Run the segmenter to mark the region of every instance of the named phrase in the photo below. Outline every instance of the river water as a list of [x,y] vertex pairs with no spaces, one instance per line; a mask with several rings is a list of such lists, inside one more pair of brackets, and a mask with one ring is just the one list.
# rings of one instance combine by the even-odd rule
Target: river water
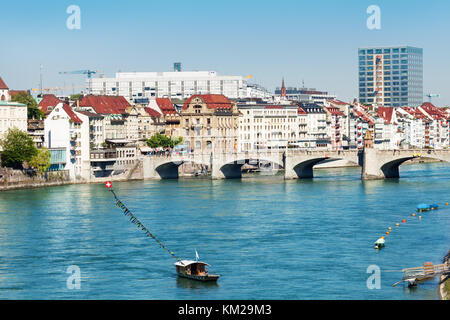
[[[412,289],[402,286],[391,288],[392,284],[400,280],[402,268],[419,266],[428,261],[439,264],[450,247],[450,207],[444,205],[450,199],[449,165],[439,163],[401,166],[401,180],[361,182],[359,168],[317,170],[315,179],[308,181],[284,181],[282,176],[246,176],[241,180],[213,181],[206,179],[184,179],[177,181],[153,181],[114,183],[116,192],[129,209],[170,249],[183,258],[195,258],[195,248],[202,259],[212,265],[211,270],[222,275],[217,284],[205,284],[177,278],[172,257],[132,224],[114,204],[112,196],[103,185],[80,185],[0,192],[0,299],[438,299],[437,280]],[[367,286],[367,267],[377,265],[381,270],[381,289],[369,290]],[[422,219],[412,217],[416,205],[423,202],[441,204],[441,210],[423,214]],[[77,265],[81,274],[81,289],[69,289],[67,267]],[[385,233],[388,227],[393,228],[385,249],[377,252],[373,248],[373,242]]]

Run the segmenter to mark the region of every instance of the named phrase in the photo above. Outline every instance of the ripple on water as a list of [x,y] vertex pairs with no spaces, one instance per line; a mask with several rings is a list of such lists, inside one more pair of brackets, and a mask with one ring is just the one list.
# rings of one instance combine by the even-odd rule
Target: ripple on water
[[[450,200],[448,166],[443,163],[401,167],[401,180],[360,182],[360,169],[317,170],[315,179],[310,181],[284,181],[282,176],[246,176],[240,181],[216,181],[190,179],[120,183],[115,184],[116,191],[134,214],[172,250],[184,258],[194,258],[195,250],[222,276],[217,284],[205,284],[177,278],[171,258],[124,217],[102,185],[79,185],[29,190],[0,192],[0,298],[7,299],[438,299],[436,283],[427,283],[414,290],[390,286],[399,280],[401,274],[389,271],[421,265],[425,261],[440,262],[449,248],[450,208],[445,206],[439,211],[423,215],[420,221],[410,216],[419,202],[442,204]],[[76,292],[66,289],[67,269],[71,264],[81,268],[82,289]],[[382,268],[382,290],[367,290],[367,267],[374,264]],[[394,229],[384,250],[377,252],[372,249],[372,243],[390,227]],[[405,217],[408,223],[394,228]]]

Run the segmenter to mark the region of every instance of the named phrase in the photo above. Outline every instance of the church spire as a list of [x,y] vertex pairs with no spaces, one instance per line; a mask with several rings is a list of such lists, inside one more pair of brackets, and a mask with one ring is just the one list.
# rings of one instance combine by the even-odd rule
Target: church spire
[[282,79],[281,95],[281,97],[286,98],[286,90],[284,76]]

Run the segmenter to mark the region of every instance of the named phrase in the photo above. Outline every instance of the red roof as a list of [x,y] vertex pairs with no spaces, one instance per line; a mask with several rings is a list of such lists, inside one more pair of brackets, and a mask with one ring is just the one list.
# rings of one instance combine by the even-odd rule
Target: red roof
[[447,114],[444,110],[433,105],[432,103],[426,102],[421,105],[421,108],[430,115],[433,119],[437,120],[438,119],[447,119],[448,115]]
[[363,113],[356,110],[354,110],[355,115],[371,125],[375,124],[374,123],[368,116]]
[[193,99],[198,97],[205,101],[205,104],[206,102],[208,108],[213,109],[218,109],[218,108],[222,109],[224,108],[229,109],[232,107],[232,103],[228,98],[223,95],[215,94],[210,94],[206,95],[194,95],[187,99],[184,104],[182,109],[184,110],[188,108],[189,105],[192,100]]
[[63,106],[64,111],[65,111],[73,122],[78,123],[82,123],[81,119],[77,116],[67,103],[64,103]]
[[300,107],[298,107],[298,114],[306,114],[306,112]]
[[151,108],[146,107],[146,108],[143,109],[148,113],[146,114],[148,114],[153,117],[157,117],[158,118],[162,116],[159,112]]
[[42,112],[44,112],[45,115],[48,115],[53,109],[55,107],[60,103],[62,102],[62,101],[52,94],[45,94],[42,100],[39,104],[39,106]]
[[130,105],[126,99],[122,96],[110,96],[92,95],[88,95],[83,97],[79,104],[80,107],[92,107],[96,113],[101,114],[125,114],[126,110]]
[[164,115],[169,114],[175,114],[177,113],[173,104],[169,98],[156,98],[156,102],[158,106],[161,110]]
[[9,89],[1,77],[0,78],[0,90],[7,90]]
[[348,105],[350,104],[339,100],[331,100],[330,102],[334,104],[343,105]]
[[402,107],[403,111],[404,110],[418,119],[422,119],[426,118],[426,115],[421,112],[418,108],[406,107]]
[[331,107],[327,107],[327,109],[331,114],[344,117],[345,115],[345,114],[341,112],[338,108]]
[[393,112],[394,108],[388,107],[379,107],[377,113],[378,111],[378,116],[384,119],[385,121],[385,123],[391,123]]

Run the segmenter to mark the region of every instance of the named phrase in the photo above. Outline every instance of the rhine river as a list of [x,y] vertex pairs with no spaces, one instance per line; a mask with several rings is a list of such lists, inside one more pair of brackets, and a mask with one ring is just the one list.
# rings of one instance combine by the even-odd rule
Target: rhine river
[[[128,220],[115,205],[112,195],[101,185],[80,185],[2,192],[0,196],[0,299],[392,299],[438,299],[437,280],[412,289],[405,286],[391,287],[403,274],[394,271],[419,266],[428,261],[438,264],[450,248],[450,207],[444,205],[450,198],[450,165],[437,163],[401,166],[401,180],[361,182],[359,168],[320,170],[315,172],[316,179],[307,181],[284,181],[282,176],[245,176],[242,180],[212,181],[205,179],[184,179],[177,181],[155,181],[114,183],[115,190],[121,199],[140,221],[178,255],[186,259],[193,259],[197,249],[201,259],[212,265],[212,271],[222,275],[217,284],[205,284],[177,278],[173,264],[175,260]],[[371,264],[381,267],[381,290],[369,290],[366,283],[369,276],[367,269]],[[81,289],[72,291],[67,286],[67,267],[77,265],[81,272]],[[411,215],[421,202],[440,204],[441,210],[423,214],[421,220]],[[372,244],[387,231],[388,227],[394,228],[384,249],[377,253]]]

